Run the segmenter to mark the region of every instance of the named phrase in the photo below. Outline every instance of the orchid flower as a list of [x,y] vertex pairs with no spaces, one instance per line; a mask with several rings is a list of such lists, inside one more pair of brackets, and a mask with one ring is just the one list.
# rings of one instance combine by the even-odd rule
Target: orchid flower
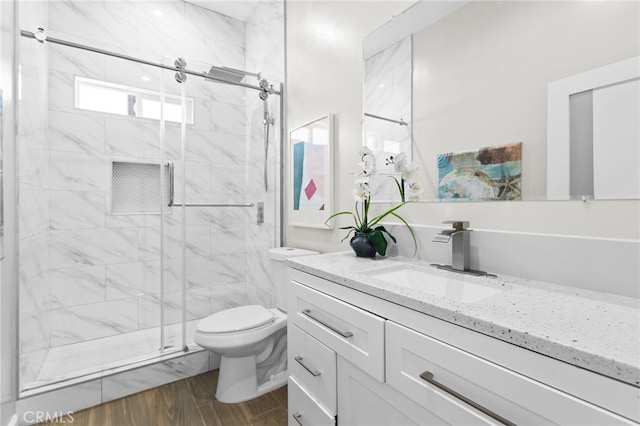
[[381,220],[390,215],[394,216],[407,226],[413,238],[416,251],[417,251],[417,240],[411,227],[396,211],[405,204],[404,184],[405,180],[409,186],[409,200],[418,199],[422,188],[417,181],[417,167],[411,165],[407,162],[405,154],[401,153],[387,160],[387,164],[394,164],[396,171],[402,175],[403,185],[398,184],[402,200],[400,204],[369,220],[369,210],[372,196],[371,185],[376,173],[376,157],[368,147],[363,147],[359,152],[360,160],[357,164],[358,168],[354,172],[354,181],[355,185],[352,194],[356,202],[355,207],[355,212],[345,211],[334,213],[327,219],[325,223],[339,215],[352,215],[355,225],[341,228],[349,230],[343,241],[350,236],[352,232],[365,233],[377,252],[384,257],[386,253],[387,243],[385,235],[396,243],[396,239],[382,226],[376,226]]

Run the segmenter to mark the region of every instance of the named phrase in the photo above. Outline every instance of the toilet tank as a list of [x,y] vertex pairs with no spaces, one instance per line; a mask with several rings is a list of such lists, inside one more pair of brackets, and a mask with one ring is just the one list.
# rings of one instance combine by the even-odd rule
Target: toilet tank
[[317,254],[319,252],[302,249],[287,247],[271,248],[270,250],[272,278],[274,283],[276,296],[276,306],[282,311],[286,313],[287,289],[286,259],[302,256]]

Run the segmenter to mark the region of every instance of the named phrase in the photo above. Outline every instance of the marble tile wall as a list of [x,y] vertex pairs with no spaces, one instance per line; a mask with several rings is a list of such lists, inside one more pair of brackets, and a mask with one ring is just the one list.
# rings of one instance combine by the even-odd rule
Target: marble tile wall
[[[366,59],[364,65],[364,106],[364,112],[370,114],[394,120],[402,120],[408,124],[406,126],[372,117],[364,116],[364,132],[365,144],[374,151],[377,158],[377,169],[379,173],[389,173],[393,170],[385,165],[385,159],[398,152],[404,152],[411,160],[411,133],[412,111],[411,106],[412,94],[412,42],[411,37],[407,37],[371,57]],[[373,199],[377,201],[398,199],[396,186],[394,181],[388,178],[374,180]]]
[[411,72],[412,68],[411,49],[411,37],[407,37],[364,61],[364,111],[389,118],[398,119],[402,118],[406,121],[410,121],[411,109]]
[[[263,102],[257,100],[256,92],[248,93],[247,110],[248,123],[247,140],[247,161],[249,165],[247,172],[247,186],[248,196],[255,202],[265,202],[264,224],[258,225],[255,216],[250,218],[245,237],[247,252],[247,262],[246,279],[249,301],[269,307],[275,307],[275,288],[271,278],[271,267],[268,249],[281,245],[280,237],[281,225],[280,196],[281,192],[280,171],[280,154],[283,142],[279,130],[283,124],[280,119],[280,96],[271,95],[267,102],[269,114],[275,119],[275,125],[270,127],[267,166],[268,190],[264,185],[264,138],[263,121],[264,107]],[[284,81],[284,3],[280,1],[264,1],[259,3],[255,11],[246,23],[247,69],[260,71],[278,91],[280,83]],[[251,98],[257,101],[250,102]]]
[[[29,126],[23,129],[20,155],[21,315],[20,325],[21,383],[34,379],[43,351],[53,347],[160,325],[160,219],[158,215],[110,215],[111,161],[158,162],[160,158],[160,126],[159,121],[84,111],[74,108],[74,76],[82,76],[157,91],[164,85],[166,92],[177,95],[182,91],[195,102],[195,124],[187,126],[185,164],[180,164],[180,125],[167,122],[165,129],[166,158],[176,161],[176,201],[199,202],[266,202],[265,225],[255,225],[256,209],[212,208],[190,208],[186,210],[186,243],[187,320],[253,301],[273,305],[273,285],[263,277],[269,272],[267,250],[276,244],[275,224],[279,222],[277,199],[278,186],[272,185],[267,193],[262,189],[262,175],[254,170],[262,167],[262,105],[256,93],[239,87],[209,83],[190,75],[183,87],[176,83],[171,72],[66,47],[23,40],[20,45],[23,66],[33,72],[23,74],[23,86],[30,88],[19,108],[22,114],[29,114]],[[62,1],[50,2],[25,2],[41,12],[41,17],[24,8],[22,28],[45,27],[49,35],[172,65],[174,57],[185,57],[189,69],[206,71],[212,65],[262,71],[273,82],[283,81],[283,3],[263,2],[247,24],[178,0],[152,2],[123,1],[113,2]],[[165,322],[170,323],[181,321],[181,208],[173,208],[165,223]],[[278,167],[279,132],[272,129],[269,153],[269,179],[275,184]],[[274,95],[269,103],[279,119],[279,99]]]
[[[49,171],[49,153],[47,145],[48,113],[48,75],[46,71],[50,53],[36,43],[21,38],[18,42],[20,51],[17,126],[17,150],[20,159],[29,159],[18,164],[19,252],[19,320],[20,324],[19,343],[19,367],[21,377],[28,381],[34,380],[49,348],[50,318],[48,308],[50,303],[49,286],[49,252],[42,249],[50,244],[48,232],[50,219],[48,183]],[[20,6],[20,28],[31,29],[48,24],[47,7],[39,2],[26,2]]]

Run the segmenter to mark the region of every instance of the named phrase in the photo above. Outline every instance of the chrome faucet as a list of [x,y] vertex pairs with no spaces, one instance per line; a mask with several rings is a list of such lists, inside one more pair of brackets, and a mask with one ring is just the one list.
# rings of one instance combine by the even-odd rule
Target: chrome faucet
[[452,245],[452,265],[432,265],[438,268],[461,273],[476,275],[494,275],[489,274],[484,271],[478,271],[470,268],[470,233],[472,230],[468,228],[470,222],[464,221],[445,221],[444,224],[451,224],[453,229],[446,229],[441,231],[435,235],[432,241],[440,243],[447,243],[451,241]]
[[452,243],[452,263],[451,268],[456,271],[468,271],[470,268],[469,256],[470,248],[470,235],[471,230],[467,229],[470,223],[466,221],[445,221],[444,224],[451,224],[454,229],[445,229],[438,233],[433,239],[434,242],[447,243],[451,241]]

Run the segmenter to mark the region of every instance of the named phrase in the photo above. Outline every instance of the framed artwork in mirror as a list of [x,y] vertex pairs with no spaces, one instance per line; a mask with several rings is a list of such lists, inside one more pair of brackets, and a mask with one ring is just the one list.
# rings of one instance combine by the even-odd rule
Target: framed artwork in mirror
[[334,131],[334,114],[329,114],[290,131],[289,144],[290,161],[289,174],[289,182],[293,183],[289,201],[289,225],[319,228],[327,228],[325,221],[333,212],[333,157]]

